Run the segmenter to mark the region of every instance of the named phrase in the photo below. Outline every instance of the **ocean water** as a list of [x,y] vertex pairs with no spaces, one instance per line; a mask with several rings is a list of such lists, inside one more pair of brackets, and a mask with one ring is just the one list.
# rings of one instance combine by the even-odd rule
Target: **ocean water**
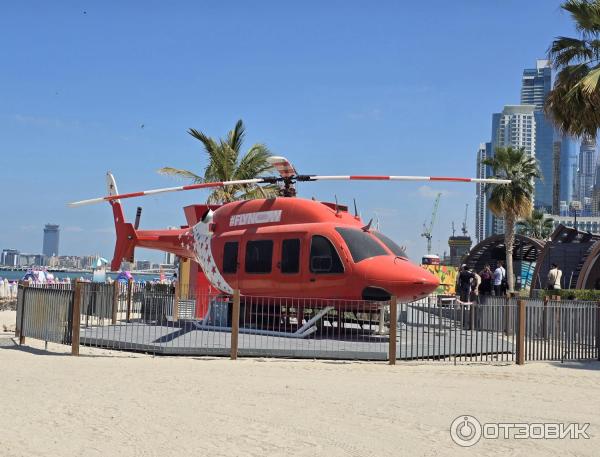
[[[80,272],[52,272],[55,278],[60,279],[70,278],[72,280],[82,278],[85,280],[92,280],[92,273]],[[0,271],[0,279],[8,279],[9,281],[13,281],[22,279],[26,273],[25,271]],[[159,274],[134,274],[134,280],[139,281],[150,281],[159,279]],[[107,273],[107,277],[114,279],[117,277],[118,273]]]

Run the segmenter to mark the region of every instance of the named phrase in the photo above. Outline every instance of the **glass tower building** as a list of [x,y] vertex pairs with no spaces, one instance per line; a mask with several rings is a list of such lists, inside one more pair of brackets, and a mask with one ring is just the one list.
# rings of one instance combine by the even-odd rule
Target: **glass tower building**
[[59,225],[51,224],[46,224],[44,229],[43,244],[43,255],[48,258],[54,256],[59,256]]

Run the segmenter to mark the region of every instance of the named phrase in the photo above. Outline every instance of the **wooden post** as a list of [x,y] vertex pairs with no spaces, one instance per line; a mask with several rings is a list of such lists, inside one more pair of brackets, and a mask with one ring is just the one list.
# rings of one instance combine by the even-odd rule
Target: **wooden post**
[[[26,290],[29,285],[29,281],[23,281],[23,288],[22,295],[23,293],[21,308],[21,317],[19,325],[18,333],[19,339],[19,345],[25,344],[24,327],[24,321],[26,309]],[[16,330],[15,334],[17,332],[17,328]]]
[[542,330],[543,338],[546,339],[548,338],[548,329],[547,320],[548,306],[549,298],[546,294],[543,299],[543,305],[542,320],[543,318]]
[[127,299],[126,322],[128,323],[130,322],[131,310],[132,301],[133,289],[133,281],[134,280],[130,279],[128,280]]
[[596,344],[597,360],[600,361],[600,301],[597,305],[596,312]]
[[77,356],[79,355],[80,336],[80,325],[81,299],[82,287],[80,282],[78,280],[75,282],[74,295],[71,318],[72,320],[72,332],[71,337],[72,355]]
[[118,305],[120,288],[120,284],[118,280],[115,280],[113,284],[113,294],[112,315],[112,325],[115,325],[117,322],[117,317]]
[[180,298],[179,283],[175,281],[174,288],[173,309],[173,315],[172,317],[174,322],[178,321],[179,311],[179,296]]
[[393,295],[390,299],[390,313],[389,336],[389,365],[395,365],[396,361],[396,353],[397,331],[397,297]]
[[232,312],[231,335],[231,352],[230,356],[231,360],[236,360],[238,353],[238,341],[239,329],[240,307],[240,294],[239,289],[235,289],[233,295]]
[[517,338],[518,336],[517,345],[517,365],[524,365],[525,361],[525,348],[526,318],[526,309],[524,300],[518,300],[518,331]]

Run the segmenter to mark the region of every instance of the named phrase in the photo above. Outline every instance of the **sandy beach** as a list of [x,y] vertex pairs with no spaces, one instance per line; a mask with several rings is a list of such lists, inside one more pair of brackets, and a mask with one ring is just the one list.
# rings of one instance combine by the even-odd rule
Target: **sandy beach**
[[[283,360],[156,357],[83,348],[79,359],[68,355],[70,347],[51,344],[45,352],[43,342],[30,339],[19,349],[10,332],[0,334],[0,401],[2,406],[0,456],[169,456],[174,455],[257,456],[311,455],[340,456],[456,455],[597,456],[600,432],[600,397],[595,393],[600,380],[600,363],[531,363],[522,367],[514,365],[454,365],[447,363],[400,363],[393,368],[382,363],[351,363]],[[452,420],[467,413],[482,422],[589,422],[590,440],[482,440],[472,448],[461,448],[452,442],[449,431]],[[0,327],[14,318],[14,313],[1,312]]]

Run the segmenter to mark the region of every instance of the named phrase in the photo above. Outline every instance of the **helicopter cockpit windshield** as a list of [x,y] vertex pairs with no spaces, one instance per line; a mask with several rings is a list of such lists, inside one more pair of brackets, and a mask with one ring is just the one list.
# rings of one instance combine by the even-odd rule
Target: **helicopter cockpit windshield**
[[391,239],[380,232],[374,231],[373,230],[372,234],[376,237],[391,251],[398,257],[406,258],[408,257],[404,249],[396,243]]
[[380,256],[389,255],[381,245],[372,237],[367,233],[359,229],[348,228],[344,227],[336,227],[336,231],[342,236],[350,252],[354,262],[358,263],[363,260],[373,257]]

